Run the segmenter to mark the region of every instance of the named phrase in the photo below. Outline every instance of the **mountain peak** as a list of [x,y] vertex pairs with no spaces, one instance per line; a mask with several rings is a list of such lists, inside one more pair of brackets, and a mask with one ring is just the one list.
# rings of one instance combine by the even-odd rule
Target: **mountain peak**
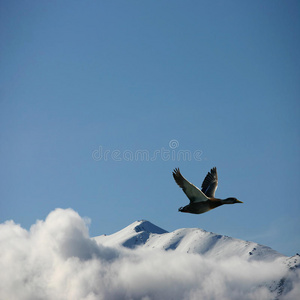
[[128,248],[133,248],[139,245],[145,244],[148,239],[152,236],[157,235],[162,235],[169,232],[161,228],[146,220],[138,220],[129,225],[123,229],[113,234],[108,236],[104,235],[96,237],[96,241],[108,246],[121,245]]
[[141,232],[145,232],[155,234],[160,234],[167,233],[167,231],[161,228],[146,220],[140,220],[136,221],[127,227],[132,227],[133,230],[138,233]]

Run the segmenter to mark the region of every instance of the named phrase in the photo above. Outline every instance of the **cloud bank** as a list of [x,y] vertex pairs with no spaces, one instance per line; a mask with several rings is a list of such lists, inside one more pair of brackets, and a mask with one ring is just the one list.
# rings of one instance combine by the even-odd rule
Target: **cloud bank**
[[110,248],[99,245],[89,237],[88,222],[71,209],[56,209],[48,215],[45,221],[38,221],[28,231],[12,221],[8,221],[0,225],[0,300],[9,299],[13,300],[62,299],[78,300],[119,299],[141,299],[145,300],[166,299],[211,299],[240,299],[276,299],[277,291],[272,293],[272,283],[277,284],[283,277],[290,287],[278,299],[290,300],[300,298],[299,270],[288,274],[285,265],[268,262],[247,262],[237,257],[224,261],[215,261],[196,254],[179,253],[175,251],[167,251],[137,248],[132,250],[123,248]]

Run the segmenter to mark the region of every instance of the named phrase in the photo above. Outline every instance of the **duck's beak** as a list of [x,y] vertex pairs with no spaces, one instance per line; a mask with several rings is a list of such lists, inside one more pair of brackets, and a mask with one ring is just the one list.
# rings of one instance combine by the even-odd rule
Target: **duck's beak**
[[235,201],[238,203],[244,203],[242,201],[238,200]]

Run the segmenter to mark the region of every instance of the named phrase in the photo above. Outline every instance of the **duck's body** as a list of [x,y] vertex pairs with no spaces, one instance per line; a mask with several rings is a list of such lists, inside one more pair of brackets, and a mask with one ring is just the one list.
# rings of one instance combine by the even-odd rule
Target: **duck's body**
[[196,214],[199,214],[204,213],[219,206],[224,205],[222,204],[220,199],[208,199],[207,201],[197,202],[191,202],[189,205],[182,207],[179,208],[179,211],[184,212]]
[[219,199],[214,197],[216,189],[217,189],[218,181],[217,171],[215,167],[206,175],[201,187],[201,190],[186,180],[181,174],[178,168],[173,170],[173,176],[176,182],[183,190],[186,195],[190,200],[190,204],[179,208],[179,211],[188,213],[199,214],[204,213],[221,205],[225,204],[244,203],[237,199],[232,197],[225,199]]

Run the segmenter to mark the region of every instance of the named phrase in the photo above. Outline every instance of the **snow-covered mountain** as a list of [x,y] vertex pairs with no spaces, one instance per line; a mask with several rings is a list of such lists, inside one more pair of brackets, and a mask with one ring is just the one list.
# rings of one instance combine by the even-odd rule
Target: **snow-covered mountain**
[[[118,246],[123,246],[129,248],[134,248],[138,246],[155,248],[165,250],[172,250],[180,252],[195,253],[208,257],[218,259],[228,258],[234,256],[239,256],[246,260],[257,260],[272,261],[279,258],[287,259],[287,257],[274,250],[269,247],[255,243],[213,233],[197,228],[188,228],[178,229],[172,232],[169,232],[145,220],[136,221],[123,229],[111,235],[102,235],[94,238],[96,242],[105,246],[113,247]],[[293,266],[300,262],[300,255],[294,256],[294,263],[290,265]]]
[[135,222],[121,230],[111,235],[102,235],[94,238],[98,245],[102,245],[108,247],[125,247],[131,249],[159,249],[165,251],[171,251],[180,253],[193,254],[219,262],[225,261],[237,257],[246,262],[266,262],[287,267],[287,275],[278,281],[263,283],[276,295],[276,299],[280,299],[280,295],[287,292],[290,288],[290,282],[289,278],[293,276],[294,271],[300,268],[300,258],[299,253],[292,257],[288,257],[266,246],[255,243],[213,233],[197,228],[188,228],[178,229],[172,232],[169,232],[145,220]]

